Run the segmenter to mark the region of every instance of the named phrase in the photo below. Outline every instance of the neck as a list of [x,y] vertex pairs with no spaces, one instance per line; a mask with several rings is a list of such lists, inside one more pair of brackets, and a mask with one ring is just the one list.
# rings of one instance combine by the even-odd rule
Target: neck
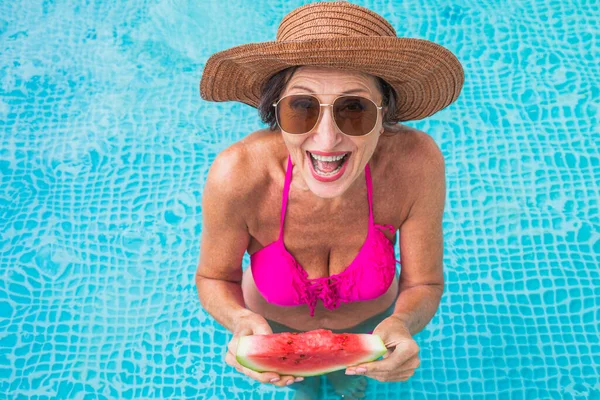
[[[309,209],[313,212],[326,211],[330,213],[334,213],[355,203],[357,199],[366,198],[366,178],[364,169],[354,180],[348,188],[339,196],[328,198],[319,197],[312,192],[303,178],[299,168],[293,168],[292,173],[292,180],[290,190],[294,190],[299,196],[299,200]],[[286,163],[287,166],[287,158]]]

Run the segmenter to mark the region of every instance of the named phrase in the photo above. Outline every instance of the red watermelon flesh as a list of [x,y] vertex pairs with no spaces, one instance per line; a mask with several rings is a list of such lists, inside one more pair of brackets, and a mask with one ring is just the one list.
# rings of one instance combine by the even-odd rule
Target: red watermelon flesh
[[282,375],[303,376],[311,376],[324,374],[358,364],[375,360],[386,353],[387,349],[379,336],[370,334],[334,334],[330,330],[321,329],[300,333],[284,333],[265,335],[253,335],[241,337],[238,342],[236,358],[241,365],[258,372],[275,372]]

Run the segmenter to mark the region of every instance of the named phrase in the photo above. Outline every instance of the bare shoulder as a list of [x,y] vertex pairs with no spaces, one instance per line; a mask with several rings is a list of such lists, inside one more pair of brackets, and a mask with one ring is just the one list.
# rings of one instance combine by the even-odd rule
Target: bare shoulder
[[252,168],[252,156],[246,145],[242,142],[236,142],[225,149],[217,155],[209,169],[204,192],[205,196],[219,193],[218,194],[232,200],[236,197],[244,197],[246,193],[250,191],[256,183],[253,178],[257,178],[256,174],[249,173],[248,168]]
[[393,139],[393,148],[395,155],[404,158],[408,161],[419,165],[424,168],[425,164],[433,167],[437,164],[438,168],[440,163],[443,165],[444,161],[442,153],[439,147],[431,135],[417,129],[403,125],[398,125],[398,127],[391,132],[395,133],[391,136]]
[[202,195],[202,232],[200,259],[197,275],[207,278],[238,282],[242,281],[242,258],[251,240],[250,229],[254,207],[260,200],[260,196],[264,196],[265,190],[260,190],[270,178],[264,172],[264,164],[260,162],[260,155],[255,153],[255,148],[260,148],[255,142],[260,135],[252,134],[231,145],[218,154],[208,172]]
[[399,199],[391,213],[397,216],[401,225],[408,218],[410,214],[420,207],[431,208],[432,204],[424,204],[430,202],[441,203],[445,197],[445,166],[443,154],[434,139],[428,134],[417,129],[403,125],[398,124],[381,136],[378,148],[381,144],[379,152],[380,173],[385,177],[382,181],[386,181],[388,188],[381,193],[387,197]]
[[270,147],[274,147],[274,134],[266,130],[260,130],[250,134],[243,139],[229,146],[217,155],[209,170],[203,196],[218,196],[218,201],[230,202],[240,207],[250,205],[256,201],[255,197],[261,193],[260,189],[269,184],[270,178],[269,162],[272,157],[273,152],[269,151]]
[[385,140],[385,153],[389,155],[387,164],[392,170],[396,171],[405,178],[416,183],[420,182],[425,183],[435,176],[443,176],[445,168],[445,164],[443,155],[438,145],[430,135],[417,129],[399,124],[393,128],[386,131]]
[[397,174],[403,174],[407,177],[401,180],[404,184],[407,205],[406,216],[399,229],[400,233],[400,251],[402,259],[402,269],[400,277],[400,287],[405,288],[426,285],[443,291],[444,280],[443,273],[443,239],[442,224],[446,193],[445,186],[444,157],[442,153],[432,137],[426,133],[413,128],[403,127],[402,132],[396,133],[397,147],[394,147],[398,152],[402,169],[397,169]]

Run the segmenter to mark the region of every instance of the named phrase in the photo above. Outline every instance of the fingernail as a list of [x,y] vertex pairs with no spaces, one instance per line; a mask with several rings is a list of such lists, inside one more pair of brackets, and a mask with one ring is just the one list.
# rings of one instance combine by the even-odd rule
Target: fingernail
[[361,373],[363,373],[367,371],[367,369],[362,367],[360,367],[356,369],[356,372]]
[[302,377],[297,377],[296,379],[295,377],[295,382],[299,382],[304,380],[304,378]]
[[353,370],[348,370],[344,373],[347,375],[354,375],[357,373]]
[[288,380],[286,384],[288,385],[292,385],[291,384],[295,382],[293,381],[295,380],[291,379],[289,380]]
[[270,380],[271,383],[276,382],[280,380],[280,378],[274,378]]

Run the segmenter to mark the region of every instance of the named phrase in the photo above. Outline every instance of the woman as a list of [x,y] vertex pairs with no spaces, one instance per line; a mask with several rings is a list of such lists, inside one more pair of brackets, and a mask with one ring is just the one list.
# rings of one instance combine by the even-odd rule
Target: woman
[[[324,328],[339,332],[374,333],[381,337],[389,350],[383,359],[326,375],[336,391],[348,399],[364,397],[367,376],[381,381],[403,381],[409,379],[419,365],[418,346],[412,337],[433,318],[443,292],[442,247],[441,225],[445,198],[444,162],[440,150],[428,135],[397,123],[401,121],[424,118],[446,107],[457,99],[464,79],[459,61],[445,48],[424,40],[398,38],[388,21],[367,9],[345,2],[308,4],[293,11],[281,21],[275,42],[242,45],[213,55],[206,64],[201,83],[201,97],[213,101],[237,100],[258,108],[269,128],[253,133],[219,154],[210,169],[203,196],[203,222],[201,255],[196,276],[201,304],[215,319],[233,333],[225,360],[239,371],[261,382],[284,386],[303,379],[269,372],[258,374],[238,364],[234,355],[239,336]],[[314,398],[319,390],[319,378],[308,378],[297,385],[296,398]],[[402,262],[401,276],[397,276],[394,249],[398,229]],[[251,256],[251,267],[242,273],[241,262],[246,250]]]

